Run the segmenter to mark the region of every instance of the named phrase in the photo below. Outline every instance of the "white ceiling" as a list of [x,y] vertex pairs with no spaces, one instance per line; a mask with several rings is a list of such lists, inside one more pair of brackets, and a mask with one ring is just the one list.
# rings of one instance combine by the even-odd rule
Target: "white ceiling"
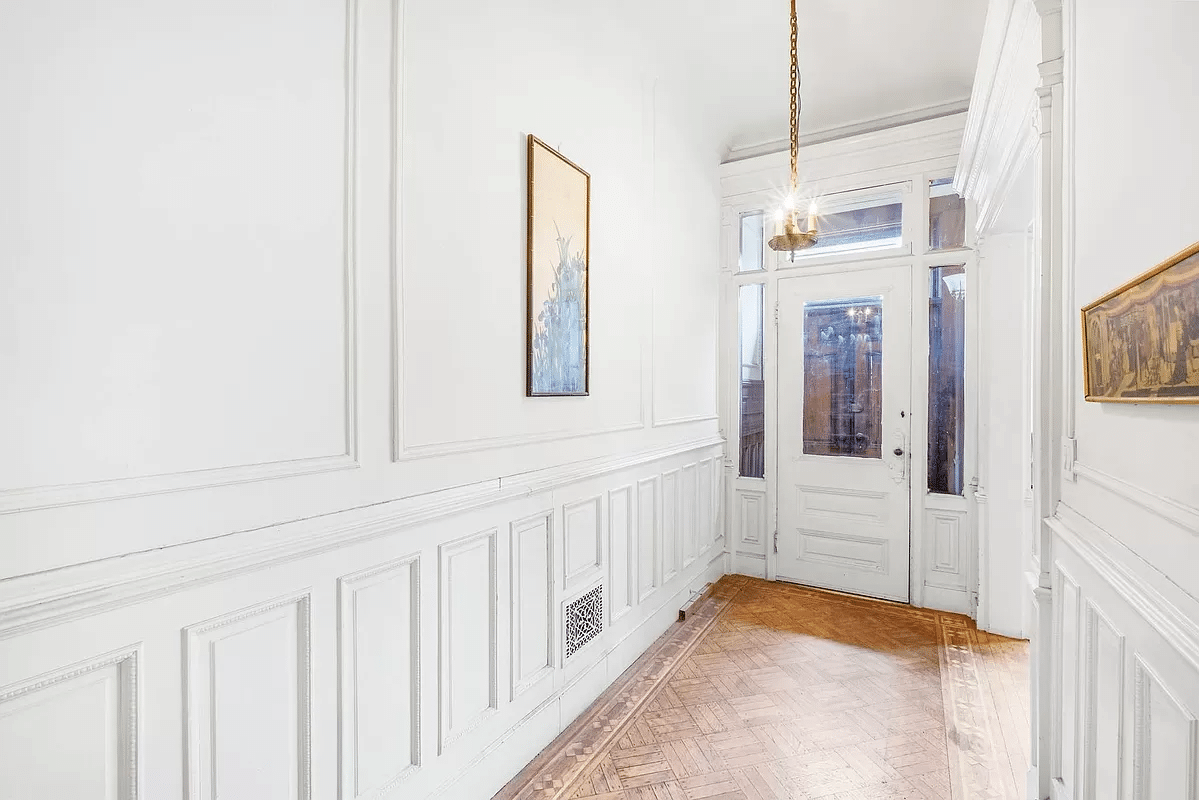
[[[860,124],[921,109],[961,103],[969,99],[986,10],[987,0],[798,0],[799,52],[803,83],[801,132],[811,133]],[[789,0],[643,0],[638,12],[651,15],[652,37],[676,67],[690,74],[710,115],[715,134],[727,150],[750,147],[788,137]]]

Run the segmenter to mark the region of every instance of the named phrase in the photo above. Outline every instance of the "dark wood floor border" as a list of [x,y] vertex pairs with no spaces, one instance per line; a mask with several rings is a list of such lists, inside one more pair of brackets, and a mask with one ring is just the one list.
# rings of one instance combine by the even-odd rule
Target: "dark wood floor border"
[[706,636],[737,594],[752,581],[745,576],[726,575],[713,585],[707,594],[689,609],[686,621],[674,625],[636,661],[580,716],[515,777],[494,796],[493,800],[559,800],[570,795],[580,778],[587,774],[592,764],[603,756],[636,719],[643,708],[655,698],[675,671]]

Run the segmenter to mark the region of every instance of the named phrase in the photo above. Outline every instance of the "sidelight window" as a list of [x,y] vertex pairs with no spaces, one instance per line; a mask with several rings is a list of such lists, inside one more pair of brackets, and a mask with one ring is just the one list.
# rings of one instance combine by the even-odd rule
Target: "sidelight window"
[[764,429],[765,403],[763,361],[764,285],[742,285],[739,290],[739,349],[740,377],[739,389],[740,425],[739,473],[741,477],[764,478],[765,433]]
[[929,334],[928,489],[930,493],[959,495],[963,493],[965,432],[965,383],[964,379],[966,275],[964,265],[934,267],[930,271]]

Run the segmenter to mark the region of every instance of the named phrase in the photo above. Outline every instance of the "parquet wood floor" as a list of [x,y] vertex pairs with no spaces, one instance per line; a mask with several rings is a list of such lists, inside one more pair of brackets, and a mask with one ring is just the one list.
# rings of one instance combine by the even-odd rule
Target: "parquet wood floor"
[[497,800],[905,800],[1019,798],[1028,762],[1027,643],[982,633],[965,617],[728,575],[689,614],[687,621],[673,627],[566,731],[497,795]]

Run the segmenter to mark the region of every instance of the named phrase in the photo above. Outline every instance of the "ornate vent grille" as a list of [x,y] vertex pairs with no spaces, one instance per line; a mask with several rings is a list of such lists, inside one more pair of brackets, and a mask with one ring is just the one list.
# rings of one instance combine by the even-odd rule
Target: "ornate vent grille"
[[565,657],[569,658],[586,644],[596,637],[603,630],[603,597],[602,584],[596,586],[570,603],[566,608],[565,617]]

